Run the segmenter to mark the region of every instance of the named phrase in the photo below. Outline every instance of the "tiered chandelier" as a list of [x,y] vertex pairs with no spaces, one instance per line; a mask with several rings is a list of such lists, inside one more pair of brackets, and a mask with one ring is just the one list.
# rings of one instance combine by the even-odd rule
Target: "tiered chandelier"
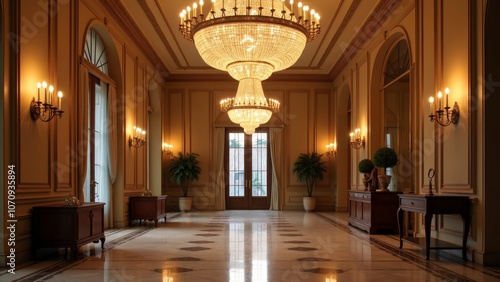
[[312,9],[300,2],[295,5],[293,0],[289,0],[289,5],[283,0],[211,0],[212,6],[208,13],[204,15],[203,0],[198,3],[194,3],[192,7],[188,7],[180,13],[180,30],[186,39],[193,40],[198,51],[205,63],[216,69],[226,71],[235,79],[239,81],[237,93],[234,98],[225,99],[220,102],[222,111],[227,112],[232,122],[236,123],[243,127],[246,134],[252,134],[259,125],[268,122],[274,112],[278,112],[280,105],[279,101],[265,98],[261,82],[266,79],[274,72],[286,69],[293,65],[301,55],[307,42],[316,38],[320,31],[320,16]]

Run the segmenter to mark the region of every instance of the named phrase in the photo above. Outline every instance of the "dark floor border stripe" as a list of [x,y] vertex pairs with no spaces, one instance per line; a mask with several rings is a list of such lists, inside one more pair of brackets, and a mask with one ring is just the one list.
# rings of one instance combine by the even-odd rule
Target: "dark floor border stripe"
[[[407,262],[411,263],[421,269],[425,270],[433,275],[443,279],[455,281],[475,281],[455,272],[448,269],[444,268],[429,261],[424,258],[408,253],[402,250],[387,243],[370,236],[368,240],[370,243],[380,249],[396,256]],[[323,214],[319,213],[314,213],[315,215],[338,228],[362,240],[367,240],[365,237],[360,236],[354,232],[349,229],[348,225],[340,224],[334,220]]]
[[[70,268],[80,264],[94,257],[95,254],[88,256],[79,255],[75,260],[66,260],[59,262],[40,270],[17,279],[12,281],[18,282],[22,282],[41,281],[46,280],[51,278],[55,275],[59,274],[65,271]],[[105,249],[102,250],[102,252],[106,252],[112,249],[117,246],[127,242],[144,234],[154,229],[153,227],[148,227],[146,226],[131,232],[113,240],[109,241],[105,243]],[[181,217],[184,214],[180,212],[175,212],[167,218],[167,222]],[[130,228],[122,228],[115,230],[117,231],[113,230],[106,236],[110,236],[119,232]]]

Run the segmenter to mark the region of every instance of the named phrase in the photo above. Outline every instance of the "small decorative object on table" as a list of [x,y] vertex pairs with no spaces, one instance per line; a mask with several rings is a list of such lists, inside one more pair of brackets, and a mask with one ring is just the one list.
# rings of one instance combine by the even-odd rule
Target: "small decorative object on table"
[[152,192],[149,190],[147,190],[143,192],[142,195],[143,196],[152,196]]
[[435,172],[433,168],[430,168],[428,172],[429,182],[429,190],[427,194],[425,195],[428,196],[432,196],[434,195],[432,189],[432,181],[435,175]]
[[369,159],[362,159],[358,164],[358,171],[361,173],[363,173],[363,177],[364,176],[362,181],[364,185],[365,189],[364,191],[368,191],[369,190],[368,187],[372,187],[370,182],[369,182],[371,175],[372,172],[375,167],[375,166],[371,160]]
[[70,193],[65,200],[65,205],[68,206],[76,206],[80,205],[80,203],[77,197],[76,197],[71,193]]

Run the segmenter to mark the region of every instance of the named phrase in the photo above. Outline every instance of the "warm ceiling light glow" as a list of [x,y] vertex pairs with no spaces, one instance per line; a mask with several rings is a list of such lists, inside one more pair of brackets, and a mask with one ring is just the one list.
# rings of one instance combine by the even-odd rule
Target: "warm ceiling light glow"
[[213,68],[228,72],[233,78],[239,81],[238,89],[235,98],[221,100],[221,109],[227,112],[232,122],[240,124],[244,129],[245,133],[252,134],[259,125],[268,122],[274,112],[279,111],[279,101],[265,98],[261,82],[266,79],[274,72],[286,69],[293,65],[301,55],[307,42],[316,38],[320,31],[319,16],[313,9],[308,16],[309,6],[304,6],[303,12],[301,1],[295,9],[299,14],[293,14],[293,1],[287,6],[284,0],[261,0],[231,1],[215,0],[210,11],[204,14],[202,0],[198,10],[195,2],[193,6],[193,14],[187,7],[187,14],[183,12],[179,15],[181,19],[180,30],[186,39],[193,40],[198,51],[205,62]]

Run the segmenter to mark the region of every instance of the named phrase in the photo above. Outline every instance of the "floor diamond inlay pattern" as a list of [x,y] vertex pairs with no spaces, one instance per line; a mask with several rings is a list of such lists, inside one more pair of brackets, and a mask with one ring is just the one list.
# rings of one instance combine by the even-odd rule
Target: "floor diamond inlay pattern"
[[170,261],[198,261],[202,260],[200,258],[188,257],[177,257],[179,258],[175,258],[167,259]]
[[303,247],[296,247],[292,248],[288,248],[288,250],[301,251],[309,251],[318,250],[317,248]]
[[187,247],[183,248],[180,248],[180,250],[189,251],[199,251],[210,250],[210,248],[200,247]]

